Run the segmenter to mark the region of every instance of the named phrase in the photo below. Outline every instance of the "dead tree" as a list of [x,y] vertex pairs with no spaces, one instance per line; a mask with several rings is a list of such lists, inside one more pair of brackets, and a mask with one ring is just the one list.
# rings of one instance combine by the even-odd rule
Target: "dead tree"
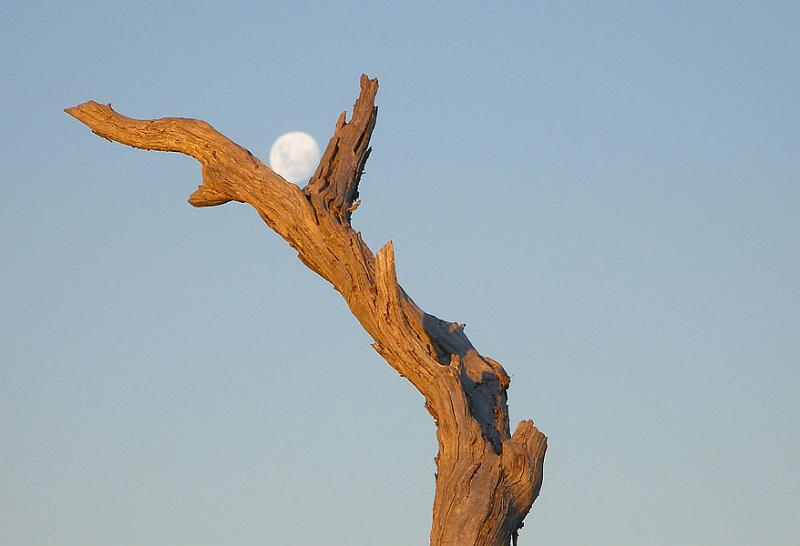
[[302,262],[332,284],[374,342],[372,346],[400,375],[408,379],[424,397],[426,408],[436,421],[438,442],[437,469],[430,545],[435,546],[508,546],[516,536],[541,487],[546,438],[529,419],[521,422],[510,435],[507,399],[510,378],[498,362],[477,352],[458,323],[444,321],[420,309],[398,283],[391,240],[374,255],[351,224],[351,215],[358,205],[358,187],[370,149],[369,144],[378,111],[374,104],[379,82],[362,75],[359,94],[349,123],[343,111],[313,177],[303,190],[282,178],[244,148],[224,136],[205,121],[182,118],[135,120],[116,113],[110,106],[91,101],[65,110],[101,137],[140,149],[179,152],[196,158],[202,166],[202,183],[187,200],[195,207],[209,207],[235,201],[252,205],[267,225],[293,246]]

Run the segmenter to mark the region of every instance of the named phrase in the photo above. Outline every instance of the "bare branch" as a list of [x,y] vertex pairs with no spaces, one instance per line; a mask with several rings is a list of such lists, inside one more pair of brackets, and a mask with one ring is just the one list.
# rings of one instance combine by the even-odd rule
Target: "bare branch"
[[510,381],[501,364],[479,353],[464,334],[464,325],[439,319],[419,308],[398,283],[393,244],[389,241],[375,256],[350,224],[351,213],[358,204],[358,185],[370,150],[369,143],[378,111],[374,104],[378,82],[361,75],[361,91],[349,123],[342,113],[314,176],[303,191],[283,179],[246,150],[220,133],[205,121],[181,118],[138,120],[117,114],[109,105],[88,102],[65,111],[105,138],[142,149],[180,152],[196,158],[202,165],[202,183],[188,200],[195,207],[210,207],[236,200],[251,205],[264,221],[296,250],[301,261],[331,283],[343,297],[354,316],[375,341],[373,348],[425,396],[425,405],[436,421],[439,447],[431,544],[437,546],[508,546],[541,488],[546,439],[530,421],[523,421],[511,437],[506,394]]
[[189,199],[190,204],[199,207],[215,206],[231,201],[247,202],[257,209],[268,224],[291,243],[303,238],[306,224],[314,223],[314,213],[303,193],[294,185],[280,177],[249,152],[217,131],[206,121],[186,118],[164,118],[152,120],[138,120],[117,113],[111,106],[90,101],[64,110],[89,127],[96,134],[106,139],[137,148],[148,150],[178,152],[194,157],[202,164],[202,183]]
[[349,223],[352,212],[357,207],[358,185],[371,150],[369,143],[376,122],[377,112],[374,102],[378,87],[377,79],[370,80],[367,76],[362,74],[360,83],[362,91],[354,105],[352,118],[349,123],[345,121],[345,112],[341,114],[337,122],[333,136],[329,142],[314,176],[310,180],[305,190],[317,207],[327,209],[343,222]]
[[543,478],[543,462],[547,446],[547,437],[537,429],[531,420],[520,421],[511,439],[504,441],[503,448],[502,464],[507,486],[511,493],[511,500],[517,510],[524,517],[539,494]]

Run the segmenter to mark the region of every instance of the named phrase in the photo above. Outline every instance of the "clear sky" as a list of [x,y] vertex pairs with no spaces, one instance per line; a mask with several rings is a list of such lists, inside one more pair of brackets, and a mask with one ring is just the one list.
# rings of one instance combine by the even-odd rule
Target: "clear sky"
[[433,492],[435,432],[418,393],[382,361],[332,288],[301,265],[292,251],[243,204],[195,210],[185,200],[199,182],[199,165],[184,156],[134,150],[100,139],[61,110],[92,98],[134,117],[185,116],[203,118],[265,160],[272,141],[283,132],[302,129],[326,144],[339,112],[353,105],[361,71],[380,79],[378,124],[354,222],[373,249],[394,239],[400,281],[424,310],[463,323],[479,350],[503,363],[512,376],[511,419],[533,418],[550,439],[542,493],[521,535],[521,546],[793,546],[798,544],[800,372],[800,5],[796,2],[251,2],[5,2],[0,9],[2,127],[0,145],[0,544],[11,546],[426,545]]

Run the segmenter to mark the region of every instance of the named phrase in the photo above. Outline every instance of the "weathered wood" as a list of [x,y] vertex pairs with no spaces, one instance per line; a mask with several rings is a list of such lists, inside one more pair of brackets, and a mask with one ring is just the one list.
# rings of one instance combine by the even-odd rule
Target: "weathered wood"
[[314,176],[303,190],[281,178],[248,151],[224,136],[204,121],[181,118],[137,120],[120,115],[109,106],[90,101],[65,111],[106,139],[142,149],[180,152],[196,158],[202,164],[202,183],[188,200],[195,207],[217,206],[232,201],[250,204],[267,224],[296,250],[302,262],[334,285],[364,329],[373,337],[375,350],[424,395],[426,407],[436,421],[438,445],[436,487],[430,545],[435,546],[508,546],[516,535],[540,490],[547,439],[530,421],[522,421],[510,435],[506,390],[511,382],[501,364],[477,352],[458,323],[445,321],[422,311],[398,284],[393,246],[391,240],[374,255],[350,224],[351,215],[357,205],[358,186],[369,151],[369,143],[376,119],[377,80],[361,76],[361,92],[349,123],[342,113]]

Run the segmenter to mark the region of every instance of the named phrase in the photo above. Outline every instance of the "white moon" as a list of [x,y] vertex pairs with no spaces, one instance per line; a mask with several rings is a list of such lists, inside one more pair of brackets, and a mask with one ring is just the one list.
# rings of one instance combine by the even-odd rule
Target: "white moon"
[[296,184],[305,184],[313,174],[320,158],[319,146],[312,136],[302,131],[295,131],[282,134],[273,144],[269,154],[270,168],[285,179]]

